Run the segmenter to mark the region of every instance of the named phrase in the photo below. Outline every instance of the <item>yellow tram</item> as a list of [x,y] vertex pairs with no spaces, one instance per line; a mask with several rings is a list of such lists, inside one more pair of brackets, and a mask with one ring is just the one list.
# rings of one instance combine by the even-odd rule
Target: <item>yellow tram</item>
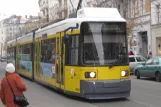
[[[117,9],[113,8],[84,8],[79,10],[77,14],[77,18],[72,18],[66,19],[48,26],[33,31],[21,37],[16,40],[8,42],[8,62],[12,61],[13,62],[15,61],[16,68],[16,72],[31,79],[46,85],[70,95],[82,97],[88,99],[105,99],[122,98],[130,96],[131,85],[128,56],[126,30],[126,20],[122,18]],[[12,57],[14,53],[14,58]]]

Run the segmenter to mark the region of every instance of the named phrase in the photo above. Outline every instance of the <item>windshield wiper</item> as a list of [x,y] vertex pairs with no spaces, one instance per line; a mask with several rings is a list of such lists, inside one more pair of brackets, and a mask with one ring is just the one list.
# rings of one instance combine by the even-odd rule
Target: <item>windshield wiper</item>
[[109,64],[109,68],[111,68],[115,65],[118,60],[117,58],[117,60]]
[[111,68],[115,65],[116,65],[117,62],[121,62],[122,60],[123,55],[118,55],[119,58],[117,59],[109,65],[109,68]]

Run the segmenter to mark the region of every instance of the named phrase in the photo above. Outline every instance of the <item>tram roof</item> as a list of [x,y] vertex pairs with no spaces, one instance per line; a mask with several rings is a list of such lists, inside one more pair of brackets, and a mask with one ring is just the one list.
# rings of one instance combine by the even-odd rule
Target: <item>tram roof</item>
[[121,16],[117,9],[118,8],[101,8],[89,7],[85,7],[87,8],[83,8],[79,10],[78,10],[77,14],[77,18],[121,18]]
[[90,21],[91,23],[91,21],[96,22],[125,22],[127,21],[123,18],[122,18],[120,14],[116,8],[85,8],[78,10],[77,17],[78,18],[68,18],[59,22],[53,24],[43,28],[38,29],[36,32],[37,33],[38,33],[45,30],[53,28],[64,25],[66,25],[66,29],[67,28],[71,26],[76,23],[86,22]]
[[14,39],[12,40],[7,42],[7,46],[12,46],[16,44],[16,39]]
[[30,41],[34,40],[33,39],[33,32],[29,32],[31,33],[28,33],[24,35],[23,36],[18,38],[17,41],[17,43],[22,43]]

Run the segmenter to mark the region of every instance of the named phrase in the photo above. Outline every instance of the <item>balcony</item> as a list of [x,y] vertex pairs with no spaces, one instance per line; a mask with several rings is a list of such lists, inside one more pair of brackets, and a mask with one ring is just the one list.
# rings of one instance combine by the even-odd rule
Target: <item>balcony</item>
[[40,10],[42,11],[46,9],[48,9],[48,3],[46,3],[40,6]]

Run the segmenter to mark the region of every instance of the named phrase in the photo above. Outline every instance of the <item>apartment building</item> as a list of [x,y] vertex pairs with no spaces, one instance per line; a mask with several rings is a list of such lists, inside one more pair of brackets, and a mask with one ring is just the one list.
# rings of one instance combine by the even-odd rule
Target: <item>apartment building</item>
[[39,16],[41,20],[41,22],[45,22],[43,23],[48,22],[49,19],[47,18],[49,18],[48,13],[49,4],[48,3],[49,0],[39,0],[38,2],[40,10]]
[[148,55],[152,50],[152,44],[151,37],[152,39],[151,32],[151,0],[128,0],[127,16],[128,24],[128,36],[130,41],[131,41],[129,46],[133,51],[136,54],[140,54],[144,56],[145,57],[149,56]]
[[152,31],[152,53],[153,51],[152,56],[161,56],[161,16],[160,11],[161,13],[161,0],[153,0],[151,3],[151,19],[152,19],[151,23],[152,27],[151,25]]

